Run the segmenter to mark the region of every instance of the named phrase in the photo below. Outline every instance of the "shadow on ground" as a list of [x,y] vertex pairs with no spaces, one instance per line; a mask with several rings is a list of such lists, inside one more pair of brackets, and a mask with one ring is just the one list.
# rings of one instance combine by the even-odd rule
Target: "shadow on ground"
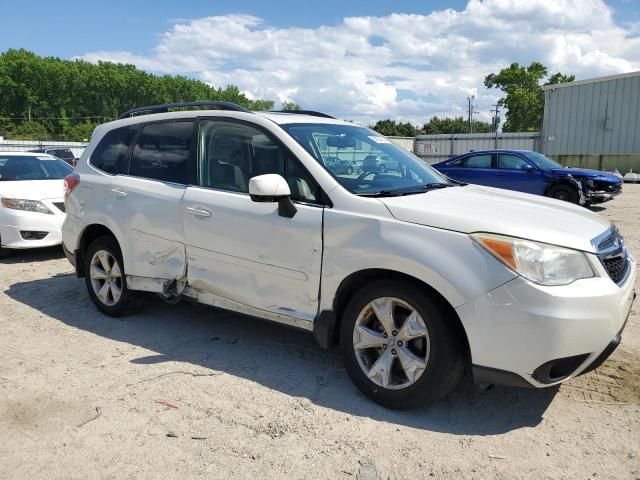
[[337,353],[320,350],[310,334],[260,320],[185,302],[170,307],[153,296],[140,313],[120,320],[104,316],[94,308],[85,290],[84,281],[70,274],[49,278],[13,284],[5,292],[9,297],[69,325],[104,337],[142,347],[158,353],[132,360],[136,364],[157,364],[170,361],[182,362],[244,378],[291,396],[307,398],[317,405],[356,415],[415,428],[464,435],[498,434],[538,424],[558,389],[532,390],[498,387],[486,393],[479,393],[468,378],[446,399],[431,406],[405,412],[392,411],[376,405],[358,392],[349,379]]
[[27,263],[32,262],[38,262],[60,258],[64,258],[64,252],[60,246],[53,246],[55,247],[50,247],[34,249],[17,249],[13,250],[9,249],[3,249],[0,252],[0,265],[7,264]]

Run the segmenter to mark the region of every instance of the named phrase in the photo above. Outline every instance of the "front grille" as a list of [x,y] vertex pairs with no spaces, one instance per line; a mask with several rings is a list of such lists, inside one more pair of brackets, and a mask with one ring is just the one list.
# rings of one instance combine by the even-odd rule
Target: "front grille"
[[621,282],[624,278],[626,274],[629,267],[629,263],[626,254],[615,257],[609,258],[604,258],[602,261],[611,279],[617,284]]
[[53,202],[53,205],[57,207],[60,211],[65,212],[66,212],[65,202]]
[[626,248],[624,246],[624,240],[615,227],[610,230],[605,238],[600,240],[597,244],[597,248],[600,260],[613,282],[619,284],[624,280],[631,266]]

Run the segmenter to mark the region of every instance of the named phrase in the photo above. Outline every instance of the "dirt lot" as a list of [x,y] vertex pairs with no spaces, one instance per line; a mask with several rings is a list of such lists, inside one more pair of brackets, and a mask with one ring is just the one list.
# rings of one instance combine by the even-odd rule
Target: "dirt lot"
[[[84,285],[57,249],[36,253],[19,253],[0,263],[0,479],[182,478],[384,478],[576,478],[581,479],[640,478],[640,301],[635,304],[620,348],[598,371],[551,390],[537,391],[500,388],[481,394],[467,381],[449,398],[429,408],[405,412],[388,411],[366,400],[352,385],[337,355],[320,350],[309,335],[268,323],[185,303],[171,307],[155,299],[139,314],[120,321],[100,315],[90,303]],[[625,194],[597,211],[619,224],[631,251],[640,259],[640,185],[625,185]]]

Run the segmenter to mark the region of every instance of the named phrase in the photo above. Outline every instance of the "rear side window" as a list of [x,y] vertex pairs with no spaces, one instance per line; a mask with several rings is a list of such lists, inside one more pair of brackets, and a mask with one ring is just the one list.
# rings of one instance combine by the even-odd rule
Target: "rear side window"
[[139,136],[133,151],[129,172],[130,175],[145,178],[182,184],[186,184],[188,176],[188,164],[191,157],[191,148],[193,136],[194,122],[190,121],[181,121],[179,122],[167,122],[145,125]]
[[464,168],[477,168],[490,169],[492,161],[492,154],[482,154],[480,155],[476,155],[465,158],[464,163]]
[[96,147],[90,159],[90,164],[103,171],[110,174],[116,174],[121,172],[122,168],[125,163],[129,147],[138,129],[139,125],[133,125],[112,130],[107,133]]

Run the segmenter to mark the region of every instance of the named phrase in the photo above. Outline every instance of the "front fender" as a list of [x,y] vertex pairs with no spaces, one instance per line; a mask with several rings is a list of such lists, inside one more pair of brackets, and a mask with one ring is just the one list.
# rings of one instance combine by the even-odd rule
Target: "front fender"
[[321,291],[320,311],[332,309],[335,296],[342,281],[353,273],[369,269],[385,269],[405,274],[424,282],[441,294],[454,308],[512,279],[517,276],[474,242],[467,234],[404,222],[392,218],[368,217],[327,209],[325,215],[324,249]]

